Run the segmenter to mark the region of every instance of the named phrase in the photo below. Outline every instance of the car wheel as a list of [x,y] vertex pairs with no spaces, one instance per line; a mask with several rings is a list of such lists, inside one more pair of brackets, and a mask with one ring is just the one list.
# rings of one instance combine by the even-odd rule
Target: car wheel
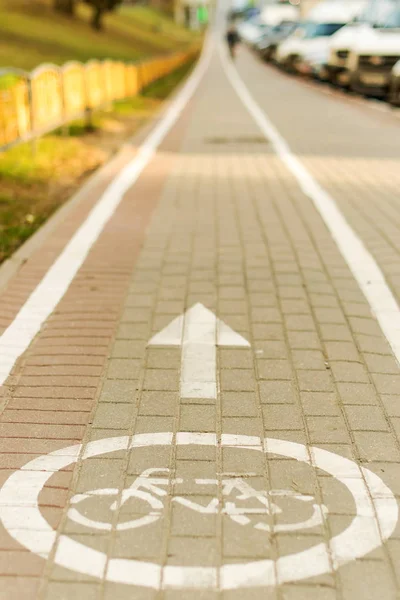
[[396,107],[400,107],[400,85],[399,85],[394,82],[391,85],[388,99],[391,105]]
[[286,69],[289,73],[294,73],[296,72],[296,68],[295,66],[298,59],[298,56],[296,55],[291,55],[287,57],[285,65]]
[[363,85],[361,84],[358,76],[356,72],[355,72],[350,75],[350,80],[348,88],[351,92],[362,95],[366,95],[366,90],[363,89]]

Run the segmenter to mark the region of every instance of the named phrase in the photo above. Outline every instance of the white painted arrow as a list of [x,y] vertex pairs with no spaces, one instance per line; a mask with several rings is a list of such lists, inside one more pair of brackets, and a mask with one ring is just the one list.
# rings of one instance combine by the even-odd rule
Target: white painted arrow
[[156,346],[182,346],[181,371],[180,393],[182,398],[193,398],[216,399],[217,395],[217,371],[216,346],[249,347],[249,342],[216,317],[214,313],[199,303],[190,308],[185,314],[178,317],[149,341],[149,345]]

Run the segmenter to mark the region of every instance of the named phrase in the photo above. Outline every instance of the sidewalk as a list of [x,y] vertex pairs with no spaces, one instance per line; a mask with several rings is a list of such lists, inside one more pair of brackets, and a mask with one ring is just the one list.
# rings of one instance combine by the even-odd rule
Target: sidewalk
[[[0,600],[212,600],[394,600],[400,598],[400,542],[396,497],[400,495],[400,369],[366,300],[316,209],[265,138],[231,87],[216,53],[199,88],[180,118],[105,227],[59,305],[16,366],[0,392],[4,400],[1,418],[1,481]],[[61,222],[16,275],[0,298],[6,328],[107,184],[105,179]],[[248,55],[238,62],[250,90],[260,90],[260,70]]]

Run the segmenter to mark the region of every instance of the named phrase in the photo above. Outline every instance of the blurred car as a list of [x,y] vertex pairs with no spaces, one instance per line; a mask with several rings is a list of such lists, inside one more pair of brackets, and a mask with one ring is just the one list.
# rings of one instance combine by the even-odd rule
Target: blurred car
[[378,15],[370,31],[359,37],[350,51],[347,63],[349,73],[350,87],[353,91],[378,97],[386,97],[389,91],[393,68],[400,59],[400,0],[380,0]]
[[389,90],[389,100],[392,105],[396,106],[400,106],[400,61],[398,61],[394,67],[392,71]]
[[328,80],[334,83],[338,83],[344,86],[349,85],[349,80],[346,67],[351,45],[355,37],[360,32],[361,22],[356,19],[351,23],[350,23],[341,29],[331,37],[329,47],[329,53],[326,67]]
[[331,36],[345,24],[340,22],[335,22],[330,19],[326,22],[316,22],[310,21],[300,24],[292,34],[278,45],[275,55],[276,60],[278,64],[290,71],[297,71],[301,64],[303,55],[313,49],[318,48],[318,42],[323,38]]
[[234,21],[239,20],[237,19],[247,20],[259,15],[261,10],[257,7],[248,7],[248,3],[240,0],[236,0],[232,5],[232,7],[228,14],[229,20]]
[[276,0],[265,5],[261,12],[261,17],[263,21],[272,27],[278,26],[285,22],[298,22],[300,19],[300,12],[299,5],[294,4],[293,0]]
[[350,87],[354,91],[379,97],[384,97],[388,92],[393,68],[400,58],[400,0],[370,0],[357,22],[346,27],[333,38],[327,67],[329,74],[329,79],[345,87]]
[[303,50],[303,51],[296,64],[296,69],[299,73],[316,78],[322,81],[328,81],[328,73],[326,67],[329,57],[329,46],[326,45],[316,46],[316,47]]
[[261,20],[259,16],[255,16],[250,19],[240,22],[237,27],[237,31],[240,37],[243,42],[249,45],[255,44],[267,30],[271,27]]
[[320,79],[325,80],[329,80],[329,73],[328,66],[333,40],[342,35],[340,34],[349,26],[346,24],[353,22],[360,15],[367,4],[367,0],[338,0],[329,8],[329,16],[331,20],[331,25],[337,24],[337,28],[333,27],[322,29],[321,33],[316,32],[308,39],[304,39],[300,49],[296,65],[296,69],[301,73],[315,76]]
[[298,27],[298,23],[288,21],[272,27],[268,33],[267,33],[257,42],[256,47],[260,55],[263,59],[268,61],[274,59],[275,54],[278,44],[288,37]]
[[330,38],[339,30],[344,27],[349,20],[354,17],[355,11],[358,11],[359,0],[323,0],[314,7],[309,13],[307,21],[302,22],[298,27],[288,38],[278,45],[276,53],[276,59],[277,63],[289,70],[294,71],[301,67],[301,60],[304,54],[314,52],[321,53],[321,48],[325,48],[327,43],[325,38]]

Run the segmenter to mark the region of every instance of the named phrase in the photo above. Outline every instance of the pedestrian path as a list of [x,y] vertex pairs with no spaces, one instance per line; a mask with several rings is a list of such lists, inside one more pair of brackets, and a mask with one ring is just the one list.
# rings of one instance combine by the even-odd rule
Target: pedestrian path
[[[227,76],[227,67],[217,50],[200,64],[199,85],[179,112],[172,103],[159,145],[143,153],[134,146],[125,149],[35,249],[1,294],[3,337],[16,355],[29,345],[13,367],[6,355],[2,370],[13,368],[1,389],[0,600],[278,600],[396,600],[399,596],[399,535],[397,498],[400,494],[400,371],[392,350],[360,285],[312,199],[302,191],[295,170],[276,153],[276,140],[266,137]],[[323,175],[316,183],[326,185],[330,162],[318,148],[318,130],[309,138],[319,158],[305,158],[295,145],[304,139],[303,122],[293,118],[297,98],[273,96],[278,79],[243,51],[236,66],[262,109],[271,107],[282,123],[291,122],[288,142],[316,178],[315,164],[323,164]],[[377,245],[349,208],[350,194],[344,177],[328,190],[385,275],[388,269]],[[74,236],[101,196],[115,202],[89,247],[79,247]],[[65,270],[53,271],[52,287],[36,287],[73,239],[77,253],[69,281]],[[383,231],[377,214],[385,202],[397,210],[391,183],[386,182],[385,199],[373,205],[376,232]],[[386,172],[397,178],[395,140],[389,142],[393,156],[381,156]],[[326,97],[313,98],[315,117],[321,119]],[[345,156],[351,140],[335,140],[337,156]],[[22,311],[39,288],[40,297],[28,315]],[[369,119],[354,117],[354,130],[363,132]],[[51,291],[55,306],[44,319],[44,309]],[[307,91],[293,83],[305,108]],[[45,321],[31,342],[26,343],[40,319]],[[341,105],[340,111],[349,119],[355,108]],[[17,322],[20,334],[13,347],[12,326]],[[397,291],[388,277],[387,291],[396,299]],[[102,194],[112,180],[111,194]]]

